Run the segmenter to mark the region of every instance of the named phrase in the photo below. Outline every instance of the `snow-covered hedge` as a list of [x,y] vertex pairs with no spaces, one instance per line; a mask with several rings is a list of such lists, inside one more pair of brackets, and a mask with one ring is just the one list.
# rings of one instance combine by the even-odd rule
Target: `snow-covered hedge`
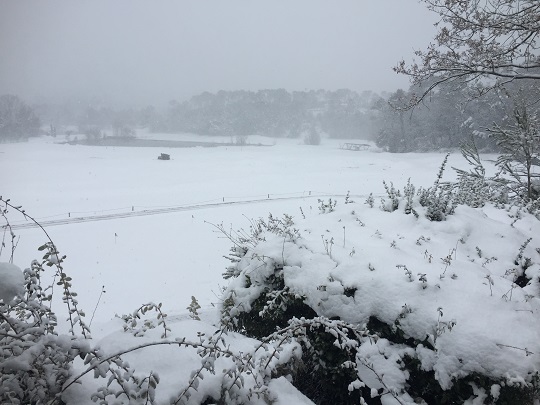
[[372,200],[356,202],[321,201],[318,211],[303,207],[294,220],[288,217],[253,223],[250,236],[229,235],[235,244],[231,257],[233,264],[224,275],[232,279],[226,291],[223,318],[235,323],[237,331],[259,339],[296,318],[320,317],[356,326],[361,333],[354,336],[348,331],[350,341],[342,342],[331,328],[313,328],[301,337],[302,356],[290,370],[293,383],[315,402],[366,403],[466,403],[531,403],[538,398],[538,374],[540,366],[540,327],[538,320],[540,305],[540,222],[530,214],[497,208],[490,204],[478,209],[460,205],[452,209],[453,214],[438,222],[429,220],[429,207],[424,207],[415,199],[397,198],[391,210],[386,200],[380,208]]

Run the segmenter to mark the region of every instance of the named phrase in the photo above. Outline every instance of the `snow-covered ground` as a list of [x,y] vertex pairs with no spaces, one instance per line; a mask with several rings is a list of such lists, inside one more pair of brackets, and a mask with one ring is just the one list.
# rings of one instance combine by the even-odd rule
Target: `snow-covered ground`
[[[138,339],[121,331],[121,322],[115,315],[128,314],[146,302],[162,303],[173,332],[194,339],[201,328],[214,329],[189,319],[187,308],[194,295],[202,307],[203,321],[216,321],[221,289],[229,284],[221,278],[229,262],[224,258],[232,244],[211,225],[223,223],[227,229],[249,228],[251,219],[287,213],[298,220],[305,247],[317,253],[320,260],[311,263],[293,247],[287,250],[279,244],[260,247],[262,254],[290,255],[291,264],[286,277],[299,277],[293,284],[312,301],[323,300],[336,287],[330,282],[322,294],[320,287],[332,270],[332,279],[371,296],[370,305],[379,307],[381,317],[398,317],[405,303],[413,309],[412,316],[404,316],[403,326],[412,337],[419,323],[439,322],[438,306],[444,307],[444,322],[457,317],[458,325],[469,325],[475,333],[466,335],[459,330],[442,334],[441,341],[449,342],[448,363],[438,365],[442,383],[449,384],[449,373],[463,371],[452,359],[455,347],[467,344],[479,368],[497,364],[497,355],[490,359],[490,350],[501,349],[501,367],[512,365],[511,372],[530,371],[530,361],[520,363],[521,352],[513,346],[537,353],[530,344],[538,339],[538,328],[524,332],[519,327],[538,315],[538,301],[515,291],[514,303],[507,305],[508,298],[501,298],[512,285],[500,268],[490,273],[494,261],[515,255],[525,240],[540,233],[539,222],[527,217],[511,229],[509,216],[497,210],[459,209],[450,221],[435,224],[399,213],[381,212],[379,198],[385,196],[383,180],[402,189],[409,177],[415,186],[430,187],[443,160],[445,153],[389,154],[377,150],[351,151],[340,149],[340,141],[326,140],[319,146],[305,146],[299,140],[250,138],[249,142],[268,146],[174,148],[108,147],[56,144],[60,139],[40,138],[23,144],[0,144],[0,195],[23,208],[38,221],[53,223],[45,228],[62,253],[67,255],[64,267],[71,277],[80,305],[86,310],[94,338],[104,338],[102,346],[111,350],[159,338],[157,334]],[[46,241],[41,229],[18,227],[29,222],[12,211],[9,217],[20,237],[13,262],[23,268],[40,255],[36,248]],[[161,378],[169,379],[171,360],[182,375],[177,380],[189,378],[190,364],[199,357],[193,353],[173,354],[162,350],[138,356],[140,364],[166,364]],[[320,216],[318,198],[337,200],[341,206],[348,191],[358,205],[353,219],[343,206],[340,212]],[[364,306],[365,314],[346,301],[327,311],[329,317],[338,312],[346,321],[361,322],[374,311]],[[272,383],[283,404],[305,401],[286,381],[277,380]],[[467,167],[459,152],[451,153],[444,179],[456,178],[450,166]],[[482,253],[461,249],[458,242],[471,237]],[[336,238],[331,258],[323,241],[327,234]],[[395,280],[385,287],[372,280],[376,273]],[[89,384],[74,392],[73,403],[82,403],[81,394],[92,389]],[[241,350],[252,342],[232,339],[231,347]],[[373,209],[363,203],[371,192],[377,200]],[[158,153],[171,153],[171,161],[157,161]],[[462,319],[470,310],[473,305],[479,318]],[[492,346],[479,348],[478,344],[488,334]],[[491,289],[483,277],[488,274],[497,279]],[[483,302],[498,299],[493,313]],[[381,300],[387,286],[394,302]],[[490,172],[494,156],[482,156]],[[484,269],[485,275],[473,271],[477,263]],[[425,364],[437,362],[426,353]],[[451,266],[440,261],[449,255]],[[164,399],[175,392],[161,392]],[[497,369],[486,374],[505,374]],[[400,265],[406,265],[413,273],[409,274]],[[195,140],[193,134],[180,139]],[[105,291],[96,307],[103,286]],[[158,209],[171,208],[167,213]]]
[[[210,224],[223,223],[236,229],[249,226],[248,219],[283,214],[300,215],[299,207],[316,211],[318,196],[345,195],[349,190],[352,196],[384,195],[383,180],[392,181],[401,188],[410,176],[415,185],[430,186],[444,157],[443,153],[398,155],[368,151],[355,152],[339,149],[340,141],[326,140],[319,146],[306,146],[299,140],[249,138],[250,142],[276,145],[264,147],[260,146],[168,149],[152,148],[106,147],[58,144],[62,139],[38,138],[26,143],[0,145],[0,171],[3,175],[0,194],[18,204],[39,221],[46,221],[99,215],[127,213],[162,208],[202,205],[189,210],[166,214],[116,219],[49,227],[47,231],[61,252],[67,255],[65,269],[73,277],[80,304],[89,313],[93,312],[103,285],[106,290],[95,313],[92,329],[119,314],[127,313],[146,301],[162,302],[170,313],[183,312],[194,294],[203,308],[211,308],[224,284],[221,275],[228,263],[224,258],[232,244],[219,236]],[[21,229],[16,232],[21,237],[14,260],[21,267],[28,266],[32,259],[42,257],[36,249],[47,240],[39,229]],[[450,165],[465,165],[458,152],[450,157]],[[204,207],[204,204],[240,202],[258,199],[252,203]],[[156,160],[159,153],[171,153],[171,161]],[[26,223],[23,217],[13,214],[11,218],[13,224]],[[171,139],[171,135],[154,135],[155,138]],[[179,139],[194,140],[196,136],[188,135]],[[449,169],[446,173],[450,179],[455,174]]]

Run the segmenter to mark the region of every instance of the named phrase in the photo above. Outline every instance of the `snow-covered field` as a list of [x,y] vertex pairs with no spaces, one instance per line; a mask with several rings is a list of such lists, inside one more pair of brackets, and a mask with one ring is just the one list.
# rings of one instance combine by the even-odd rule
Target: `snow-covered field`
[[[349,190],[352,196],[384,195],[382,180],[391,181],[401,188],[409,176],[416,185],[430,186],[444,157],[443,153],[397,155],[367,151],[355,152],[339,149],[340,141],[324,140],[321,146],[305,146],[298,140],[252,138],[249,142],[276,145],[266,146],[164,149],[160,148],[98,147],[58,144],[58,139],[45,138],[33,139],[28,143],[0,145],[0,171],[3,175],[0,195],[21,206],[38,221],[70,219],[95,215],[118,214],[162,208],[202,205],[189,210],[164,214],[46,227],[61,253],[68,255],[64,268],[73,278],[80,303],[87,313],[93,312],[103,285],[106,291],[96,311],[92,329],[119,314],[127,313],[147,301],[162,302],[169,313],[183,313],[193,294],[204,308],[210,308],[224,283],[221,275],[228,263],[224,258],[232,244],[218,235],[210,224],[222,223],[235,229],[249,226],[248,219],[283,214],[300,215],[299,207],[316,210],[318,196],[344,196]],[[16,232],[21,237],[14,260],[21,267],[28,266],[32,259],[42,257],[36,249],[47,240],[39,229],[21,229]],[[244,204],[203,207],[208,204],[250,201],[263,200]],[[450,164],[463,164],[460,154],[451,156]],[[171,161],[156,160],[161,152],[171,154]],[[26,223],[23,218],[14,214],[11,218],[13,224]],[[198,139],[186,135],[187,140]]]
[[[449,386],[452,375],[488,367],[487,374],[503,375],[508,367],[509,378],[516,378],[515,372],[528,372],[539,357],[539,328],[519,329],[538,316],[538,293],[514,291],[501,266],[490,263],[515,255],[526,239],[540,234],[539,222],[528,216],[510,228],[511,219],[502,211],[489,208],[479,211],[461,207],[451,220],[436,224],[399,213],[386,213],[379,209],[379,197],[385,197],[383,180],[402,190],[409,177],[415,186],[431,186],[445,154],[388,154],[372,149],[354,152],[339,148],[340,141],[326,140],[319,146],[305,146],[297,140],[251,138],[250,142],[269,146],[166,148],[96,147],[55,143],[49,138],[35,139],[28,143],[0,145],[0,194],[43,223],[60,251],[68,256],[63,266],[72,279],[81,306],[86,310],[94,338],[104,338],[102,345],[112,351],[160,337],[157,330],[140,339],[120,331],[122,322],[114,315],[128,314],[146,302],[162,303],[173,333],[194,339],[202,327],[211,334],[212,327],[188,319],[187,307],[194,295],[202,307],[202,319],[209,322],[217,319],[221,289],[229,284],[222,279],[231,242],[220,235],[212,224],[223,223],[226,229],[249,228],[250,219],[288,213],[298,220],[304,247],[314,251],[319,259],[311,261],[294,247],[270,240],[259,249],[263,255],[287,256],[291,283],[313,303],[324,302],[335,288],[355,287],[375,309],[342,302],[325,311],[331,316],[337,312],[345,321],[360,322],[374,311],[390,324],[407,303],[413,310],[411,317],[404,313],[403,328],[412,337],[428,322],[442,325],[454,318],[469,331],[441,332],[445,350],[441,364],[426,351],[422,360],[436,367],[443,385]],[[160,372],[164,381],[185,381],[198,358],[195,353],[181,355],[169,348],[131,357],[147,367],[166,367]],[[40,229],[23,227],[29,222],[13,211],[9,215],[19,239],[13,262],[23,268],[40,255],[36,248],[46,241]],[[307,401],[282,379],[271,382],[279,404]],[[456,177],[450,166],[467,167],[459,152],[451,153],[444,179],[452,180]],[[318,198],[337,200],[341,211],[331,214],[320,214]],[[465,371],[453,356],[465,346],[473,364]],[[72,393],[71,403],[82,403],[81,395],[92,391],[93,383],[88,381]],[[230,347],[243,352],[254,345],[250,340],[233,340]],[[354,220],[343,204],[346,192],[356,201]],[[484,253],[457,246],[469,237]],[[320,288],[329,273],[342,284]],[[386,285],[373,282],[373,274],[392,280]],[[363,203],[371,192],[376,199],[374,209]],[[332,256],[323,240],[335,237]],[[157,161],[158,153],[171,153],[171,161]],[[531,256],[539,243],[534,239],[525,254]],[[493,156],[482,156],[491,172]],[[166,389],[159,394],[165,399],[176,392]],[[490,338],[488,349],[478,342]],[[437,307],[444,306],[444,317],[439,316]],[[487,275],[497,279],[490,288]],[[514,295],[508,305],[508,286]],[[495,302],[493,312],[484,302]],[[388,395],[385,403],[398,403]],[[478,316],[474,317],[469,305],[473,305]],[[489,351],[502,349],[500,356]],[[384,300],[385,293],[396,298]],[[411,272],[396,266],[407,265]],[[105,291],[96,307],[103,286]],[[527,345],[527,356],[520,352]],[[368,291],[361,286],[372,284]]]

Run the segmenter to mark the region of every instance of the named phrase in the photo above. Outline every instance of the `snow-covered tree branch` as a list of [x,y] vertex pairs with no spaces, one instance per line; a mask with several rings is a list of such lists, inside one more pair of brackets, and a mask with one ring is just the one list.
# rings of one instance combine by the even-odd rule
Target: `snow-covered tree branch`
[[477,97],[499,85],[518,80],[530,79],[540,80],[540,72],[539,36],[540,30],[540,3],[535,0],[514,1],[510,0],[423,0],[428,9],[438,14],[440,19],[436,24],[438,31],[432,43],[424,50],[415,51],[416,59],[411,63],[402,60],[393,68],[396,72],[410,77],[413,84],[420,86],[420,92],[411,101],[411,107],[417,104],[440,84],[448,82],[468,82],[476,85],[469,97]]

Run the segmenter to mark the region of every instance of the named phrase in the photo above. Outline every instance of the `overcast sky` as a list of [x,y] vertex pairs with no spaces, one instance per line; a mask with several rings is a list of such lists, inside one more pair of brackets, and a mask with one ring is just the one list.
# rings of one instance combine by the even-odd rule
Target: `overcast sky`
[[0,0],[0,94],[9,93],[17,94],[30,101],[42,101],[70,97],[101,97],[112,101],[145,104],[165,102],[172,99],[183,100],[204,91],[281,88],[292,90],[349,88],[355,90],[391,91],[408,85],[406,78],[396,75],[391,69],[400,58],[411,59],[414,50],[424,48],[433,36],[435,16],[416,0],[183,0],[24,0]]

